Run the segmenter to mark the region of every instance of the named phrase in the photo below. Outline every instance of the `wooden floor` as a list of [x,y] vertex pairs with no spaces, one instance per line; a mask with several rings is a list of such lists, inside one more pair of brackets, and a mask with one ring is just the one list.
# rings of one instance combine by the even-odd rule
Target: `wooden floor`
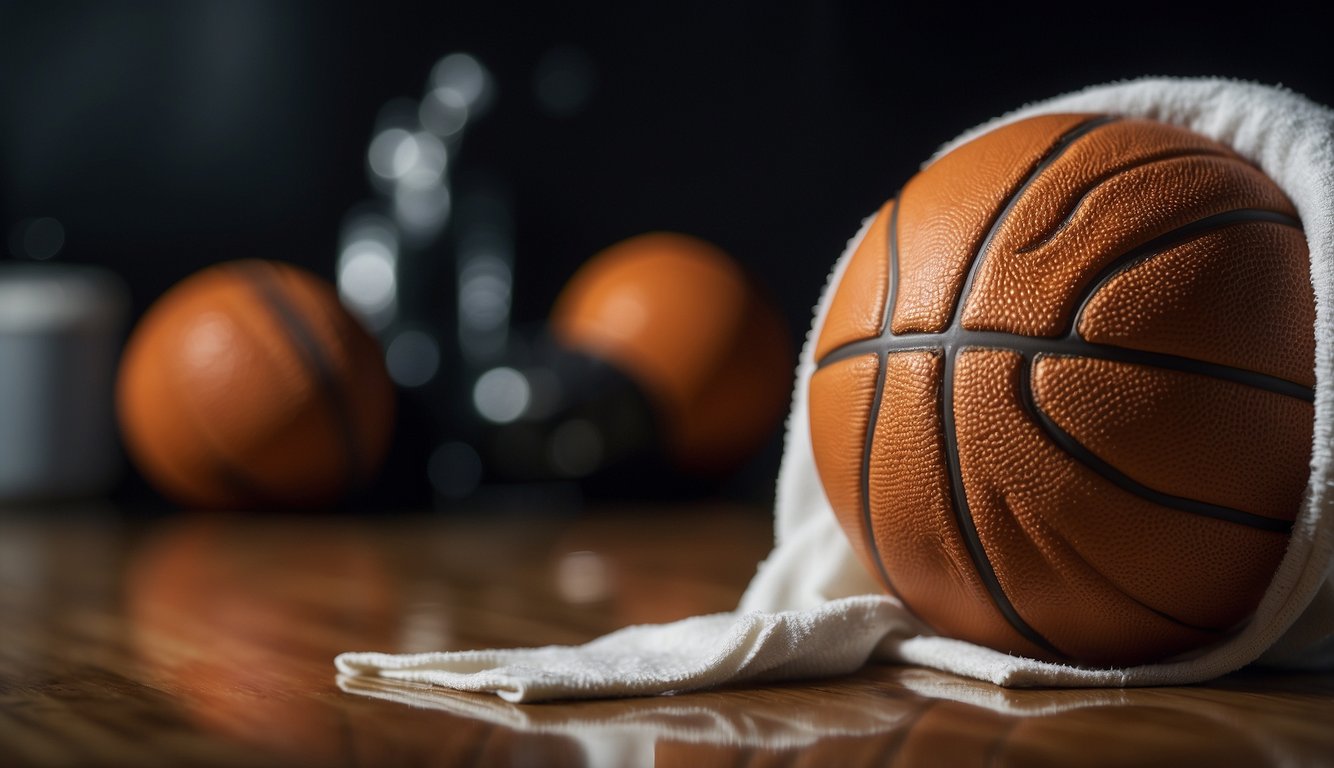
[[0,765],[598,765],[731,766],[892,764],[961,766],[1334,765],[1334,676],[1239,674],[1206,686],[1118,691],[1010,691],[920,669],[876,666],[851,677],[644,699],[516,706],[491,697],[378,681],[336,679],[331,659],[343,650],[415,651],[580,642],[629,623],[662,621],[731,608],[771,541],[770,520],[763,510],[696,506],[608,510],[543,517],[495,515],[366,518],[172,517],[145,522],[112,510],[18,510],[0,513]]

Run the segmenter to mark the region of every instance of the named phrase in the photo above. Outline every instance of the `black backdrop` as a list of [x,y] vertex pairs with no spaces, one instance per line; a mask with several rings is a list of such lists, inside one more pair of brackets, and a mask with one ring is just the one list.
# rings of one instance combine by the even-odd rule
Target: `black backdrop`
[[[786,312],[794,342],[799,340],[830,264],[862,218],[896,190],[938,145],[976,123],[1027,102],[1095,83],[1148,74],[1229,76],[1285,85],[1324,103],[1334,103],[1328,35],[1297,9],[1268,8],[1236,17],[1216,9],[1173,16],[1164,6],[1064,4],[1054,13],[943,3],[707,3],[574,5],[477,2],[335,4],[321,1],[223,0],[144,2],[0,2],[0,226],[35,216],[55,216],[66,230],[62,260],[107,264],[128,279],[137,312],[175,281],[208,263],[246,256],[289,260],[332,278],[340,219],[369,194],[364,157],[378,111],[391,97],[419,97],[431,66],[444,53],[467,50],[491,69],[498,89],[494,107],[470,129],[464,161],[484,165],[502,178],[515,218],[514,320],[539,323],[563,281],[591,253],[621,238],[650,229],[676,229],[715,241],[759,273]],[[590,66],[589,99],[571,114],[542,109],[533,87],[542,62],[554,50],[575,50]],[[778,451],[771,449],[750,476],[767,493]]]

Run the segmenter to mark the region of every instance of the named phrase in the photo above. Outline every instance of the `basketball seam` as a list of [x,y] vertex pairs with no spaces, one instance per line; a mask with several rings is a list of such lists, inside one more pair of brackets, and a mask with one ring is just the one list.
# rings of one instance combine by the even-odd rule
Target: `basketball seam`
[[347,395],[340,384],[332,363],[314,332],[290,303],[282,288],[267,267],[257,265],[244,271],[253,285],[286,333],[304,366],[314,381],[331,415],[338,433],[349,477],[348,484],[358,482],[361,476],[361,454],[356,438]]
[[1076,309],[1066,330],[1067,334],[1077,334],[1079,324],[1089,305],[1106,285],[1121,273],[1165,252],[1189,243],[1228,227],[1252,223],[1269,223],[1301,230],[1302,226],[1299,220],[1285,214],[1265,209],[1243,208],[1223,212],[1195,220],[1153,238],[1113,259],[1098,272],[1086,287],[1075,304]]
[[[208,471],[233,494],[232,502],[239,506],[245,506],[267,496],[259,491],[264,485],[250,478],[242,467],[230,459],[222,449],[221,443],[207,426],[208,420],[199,415],[194,408],[187,406],[184,410],[184,418],[194,425],[195,430],[206,449],[204,453],[208,458]],[[173,470],[172,477],[177,478],[184,477]],[[195,497],[195,493],[189,493],[189,497]],[[186,480],[185,485],[193,485]]]
[[1245,369],[1202,361],[1192,358],[1087,341],[1077,337],[1035,337],[1001,332],[979,331],[960,331],[956,333],[913,334],[894,337],[890,344],[888,339],[866,340],[847,345],[833,352],[823,360],[817,369],[849,358],[882,352],[890,353],[934,349],[975,347],[1010,350],[1022,353],[1048,353],[1141,365],[1146,367],[1190,373],[1282,395],[1310,403],[1315,398],[1310,388],[1287,380]]
[[1196,158],[1214,158],[1238,162],[1250,167],[1244,160],[1221,151],[1204,148],[1179,148],[1152,155],[1112,168],[1095,177],[1080,193],[1056,227],[1040,238],[1025,246],[1016,249],[1016,254],[1026,254],[1048,245],[1070,225],[1088,198],[1101,187],[1119,176],[1157,164],[1176,160]]
[[[1131,593],[1124,587],[1112,579],[1075,547],[1068,538],[1046,520],[1039,519],[1047,539],[1051,539],[1065,547],[1071,555],[1086,565],[1090,574],[1132,603],[1157,616],[1187,629],[1215,635],[1222,634],[1226,631],[1211,627],[1200,626],[1187,622],[1149,604]],[[1021,380],[1019,385],[1021,400],[1027,400],[1021,396],[1027,385],[1022,373],[1027,367],[1027,361],[1021,361]],[[1032,412],[1033,406],[1032,401],[1025,401],[1024,409]]]
[[[202,454],[207,457],[207,471],[233,495],[228,501],[237,506],[247,506],[267,495],[260,492],[264,484],[249,476],[243,467],[229,457],[223,447],[224,441],[212,430],[210,420],[198,411],[196,401],[190,398],[180,399],[182,405],[181,418],[190,423],[205,449]],[[171,468],[170,473],[176,483],[186,486],[194,485],[185,476]],[[199,498],[196,493],[190,491],[184,494],[170,493],[166,495],[191,499]],[[180,387],[178,375],[173,378]]]
[[1311,387],[1276,376],[1244,368],[1177,355],[1089,341],[1078,332],[1079,320],[1100,289],[1119,274],[1168,250],[1188,243],[1229,226],[1260,222],[1300,228],[1300,222],[1284,214],[1260,209],[1235,209],[1195,220],[1162,234],[1114,258],[1092,280],[1081,296],[1064,335],[1055,337],[1033,336],[1005,331],[969,330],[955,324],[941,332],[890,333],[874,338],[850,342],[828,352],[817,362],[817,369],[849,357],[876,352],[891,352],[913,349],[979,346],[1012,350],[1025,353],[1075,354],[1093,359],[1109,360],[1198,374],[1312,402],[1315,396]]
[[870,478],[871,458],[887,374],[887,353],[880,353],[877,357],[877,370],[875,387],[865,433],[859,479],[859,487],[861,502],[862,523],[864,527],[864,538],[868,556],[874,562],[886,588],[893,593],[903,599],[892,583],[879,551],[874,531],[870,502]]
[[[816,369],[854,356],[875,353],[879,367],[861,466],[862,518],[868,547],[887,586],[890,581],[884,561],[876,547],[869,492],[870,463],[891,354],[913,350],[943,353],[943,368],[937,400],[954,520],[978,575],[993,602],[1013,629],[1033,644],[1059,657],[1069,658],[1023,619],[1002,588],[972,517],[963,480],[953,408],[958,355],[969,348],[995,348],[1018,353],[1021,362],[1020,402],[1033,416],[1032,422],[1068,455],[1121,488],[1159,505],[1274,532],[1289,531],[1290,523],[1200,501],[1171,496],[1144,486],[1095,456],[1056,425],[1034,402],[1028,368],[1043,354],[1059,354],[1122,362],[1194,373],[1262,389],[1312,402],[1314,393],[1310,387],[1256,371],[1179,356],[1086,341],[1077,331],[1088,302],[1117,274],[1160,253],[1226,226],[1256,220],[1301,228],[1300,222],[1283,213],[1258,209],[1238,209],[1195,219],[1115,256],[1093,276],[1076,301],[1064,335],[1039,337],[1004,331],[969,330],[962,326],[963,315],[991,244],[1031,185],[1077,141],[1118,118],[1098,115],[1060,134],[1000,207],[969,262],[963,283],[950,306],[948,327],[938,332],[894,333],[893,322],[898,286],[897,216],[904,189],[894,201],[888,234],[890,267],[881,329],[877,337],[849,342],[824,354],[816,363]],[[1019,251],[1034,250],[1057,236],[1077,213],[1089,194],[1116,176],[1158,162],[1193,156],[1229,156],[1203,150],[1183,150],[1159,155],[1104,173],[1082,192],[1057,228],[1040,241]],[[1158,616],[1195,631],[1219,632],[1192,626],[1142,603],[1117,588],[1130,599]]]
[[959,325],[981,264],[985,261],[988,249],[1012,211],[1032,183],[1077,141],[1101,127],[1117,121],[1117,116],[1101,116],[1083,122],[1061,135],[1036,163],[1023,180],[1006,201],[992,222],[986,234],[971,258],[964,283],[951,307],[951,325]]
[[[893,585],[881,556],[875,534],[870,504],[870,476],[872,452],[886,382],[888,353],[882,352],[877,355],[877,366],[876,383],[866,430],[859,480],[860,484],[862,521],[868,557],[873,560],[886,588],[900,599],[906,607],[906,600]],[[886,234],[886,250],[889,261],[883,319],[881,325],[882,335],[888,326],[893,309],[897,287],[897,223],[898,201],[896,197],[891,208],[889,225]]]
[[[997,608],[1012,627],[1030,642],[1056,656],[1067,657],[1020,615],[1001,585],[976,527],[968,501],[958,449],[958,435],[953,412],[955,375],[960,347],[946,340],[944,350],[944,369],[939,399],[946,450],[945,457],[951,480],[951,498],[956,524],[979,576]],[[1083,122],[1062,134],[1028,173],[1003,206],[971,259],[965,281],[952,307],[950,331],[961,330],[961,319],[981,265],[985,260],[991,243],[1031,184],[1079,139],[1116,120],[1115,116],[1100,116]]]
[[890,214],[890,218],[887,235],[887,252],[889,256],[889,267],[887,279],[886,299],[884,313],[878,336],[883,336],[890,332],[890,326],[896,306],[896,298],[899,285],[898,242],[898,229],[899,203],[902,193],[901,189],[893,204]]
[[1049,652],[1064,657],[1068,656],[1055,648],[1051,642],[1023,619],[1005,593],[983,544],[967,501],[958,449],[957,428],[953,414],[953,397],[949,395],[954,387],[957,350],[947,350],[944,359],[944,368],[938,402],[945,447],[944,455],[951,485],[951,505],[956,525],[973,562],[974,568],[996,607],[1012,627],[1030,642]]
[[[947,337],[942,339],[943,371],[937,399],[944,444],[944,456],[951,486],[951,506],[957,527],[976,572],[995,605],[1010,625],[1029,642],[1056,656],[1066,657],[1020,616],[1003,591],[983,547],[969,511],[961,474],[952,408],[955,359],[958,349]],[[1114,116],[1099,116],[1083,122],[1062,134],[1036,162],[1000,209],[970,262],[964,283],[951,308],[951,329],[956,331],[980,263],[984,258],[987,249],[1018,200],[1036,177],[1076,141],[1101,126],[1116,121]],[[884,327],[877,342],[896,337],[888,305]],[[869,494],[863,494],[866,525],[871,528]],[[891,248],[891,274],[897,274],[897,249]],[[879,360],[887,362],[891,344],[877,350]],[[868,419],[868,450],[874,437],[874,419]],[[869,451],[863,457],[863,475],[869,477]],[[882,390],[887,365],[882,364],[877,387]],[[888,291],[887,306],[899,288],[893,284]],[[884,571],[883,560],[873,548],[878,566]],[[821,366],[830,359],[831,352],[820,362]],[[942,334],[928,334],[940,338]]]
[[1022,357],[1020,396],[1034,418],[1034,424],[1040,428],[1052,442],[1083,465],[1123,490],[1163,507],[1265,531],[1287,533],[1291,531],[1291,522],[1190,498],[1182,497],[1157,490],[1136,480],[1099,456],[1064,429],[1042,408],[1033,389],[1030,367],[1036,367],[1043,355],[1034,355],[1031,361]]

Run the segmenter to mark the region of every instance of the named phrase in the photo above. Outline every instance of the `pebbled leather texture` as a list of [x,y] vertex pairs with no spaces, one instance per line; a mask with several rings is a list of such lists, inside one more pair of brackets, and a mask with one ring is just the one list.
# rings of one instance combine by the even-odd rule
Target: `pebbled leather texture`
[[873,354],[834,363],[816,372],[811,381],[811,429],[825,449],[814,456],[825,491],[855,552],[869,572],[877,573],[877,557],[870,543],[863,520],[862,458],[864,453],[870,413],[874,403],[880,362]]
[[816,355],[821,358],[830,351],[854,341],[872,338],[880,334],[884,321],[888,288],[890,263],[887,245],[894,204],[892,200],[882,206],[848,264],[843,282],[848,287],[836,294],[817,342]]
[[[1000,226],[980,262],[973,292],[968,296],[963,319],[964,327],[1052,337],[1068,329],[1083,292],[1101,269],[1120,256],[1158,236],[1206,216],[1239,209],[1259,209],[1297,216],[1283,193],[1259,171],[1216,144],[1217,152],[1205,153],[1197,148],[1205,140],[1178,128],[1126,120],[1106,125],[1076,142],[1033,179]],[[1129,132],[1140,137],[1140,143],[1101,141],[1107,134]],[[1167,155],[1168,159],[1148,162],[1145,157]]]
[[266,504],[326,504],[371,476],[387,450],[393,424],[394,394],[377,343],[340,305],[333,288],[315,276],[284,264],[241,260],[207,269],[178,284],[151,307],[134,331],[123,355],[117,389],[118,413],[128,449],[137,466],[166,495],[189,506],[248,507]]
[[1041,652],[1013,629],[987,597],[986,588],[972,563],[953,514],[949,474],[943,442],[939,397],[943,373],[943,357],[937,352],[907,352],[888,354],[883,392],[869,466],[869,492],[876,549],[881,553],[890,588],[921,618],[933,626],[951,626],[990,645],[1022,649],[1029,654]]
[[936,161],[928,170],[912,178],[900,193],[897,249],[900,276],[892,325],[894,333],[940,332],[949,324],[968,270],[1002,207],[1021,185],[1026,168],[1037,164],[1049,151],[1055,139],[1088,119],[1078,115],[1052,115],[1033,118],[1027,130],[1000,130],[962,146]]
[[[882,210],[859,247],[836,290],[820,341],[810,395],[812,439],[818,470],[839,520],[871,571],[919,617],[942,634],[1039,659],[1100,666],[1137,664],[1167,658],[1217,640],[1249,617],[1282,556],[1307,480],[1313,421],[1314,309],[1305,239],[1291,204],[1276,184],[1223,145],[1163,123],[1091,115],[1049,115],[1006,125],[943,156],[904,186],[897,199],[896,228],[883,225],[895,203]],[[875,321],[893,309],[886,333]]]
[[1227,506],[1281,520],[1290,520],[1300,503],[1308,473],[1310,405],[1295,398],[1189,373],[1081,357],[1041,356],[1032,375],[1034,405],[1087,449],[1140,483],[1167,494]]
[[1089,341],[1171,354],[1252,370],[1314,387],[1314,300],[1307,262],[1307,246],[1301,230],[1266,222],[1251,222],[1202,236],[1128,268],[1115,276],[1090,299],[1079,320],[1079,334]]

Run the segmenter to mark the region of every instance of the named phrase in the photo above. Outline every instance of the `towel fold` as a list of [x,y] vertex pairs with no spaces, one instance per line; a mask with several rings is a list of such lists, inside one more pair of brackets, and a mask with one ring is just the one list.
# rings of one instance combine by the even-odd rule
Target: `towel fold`
[[940,154],[1000,125],[1044,113],[1100,112],[1173,123],[1227,144],[1261,168],[1290,196],[1302,220],[1309,245],[1316,306],[1315,412],[1311,474],[1304,503],[1293,526],[1289,547],[1251,622],[1221,642],[1174,660],[1124,668],[1082,668],[1012,656],[964,642],[930,635],[893,597],[885,596],[855,558],[824,495],[816,470],[808,427],[807,383],[814,367],[812,350],[832,298],[832,290],[869,225],[869,217],[832,269],[801,357],[779,478],[775,518],[777,544],[749,586],[736,612],[694,618],[670,624],[627,628],[582,646],[418,654],[344,653],[335,662],[342,674],[422,681],[469,691],[491,691],[513,702],[670,693],[736,682],[833,675],[848,672],[872,659],[931,667],[1007,686],[1119,686],[1177,684],[1204,681],[1255,662],[1294,668],[1334,669],[1334,513],[1328,512],[1334,469],[1334,169],[1334,111],[1284,89],[1230,80],[1157,78],[1098,86],[1024,107],[970,131],[944,147]]

